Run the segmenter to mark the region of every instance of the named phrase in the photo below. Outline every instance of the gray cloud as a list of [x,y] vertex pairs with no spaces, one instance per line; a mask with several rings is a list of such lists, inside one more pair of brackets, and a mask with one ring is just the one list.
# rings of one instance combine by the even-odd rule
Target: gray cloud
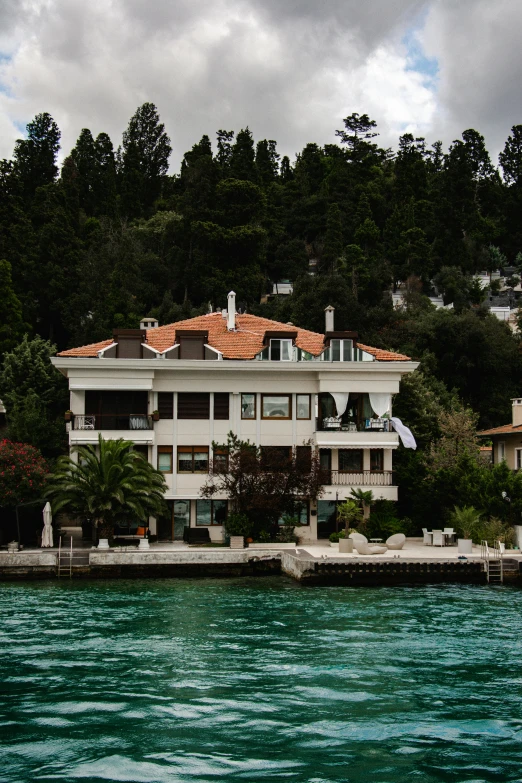
[[[506,136],[517,112],[515,79],[508,77],[515,32],[514,16],[521,16],[510,0],[498,0],[494,5],[482,0],[432,0],[427,16],[421,16],[426,6],[422,0],[373,0],[364,4],[354,0],[274,0],[102,0],[4,0],[0,5],[0,50],[12,56],[0,63],[0,137],[0,156],[11,155],[17,123],[25,123],[40,111],[49,111],[60,125],[64,152],[68,152],[83,127],[109,132],[116,146],[131,114],[146,99],[155,102],[173,142],[172,168],[177,171],[182,154],[206,132],[212,138],[218,127],[237,130],[249,124],[256,138],[276,138],[281,153],[292,156],[307,142],[331,143],[343,117],[354,111],[367,112],[378,121],[384,144],[394,144],[404,129],[449,141],[462,130],[475,124],[493,145]],[[413,70],[403,41],[405,34],[424,25],[420,35],[428,51],[438,58],[440,69],[438,95],[422,73]]]

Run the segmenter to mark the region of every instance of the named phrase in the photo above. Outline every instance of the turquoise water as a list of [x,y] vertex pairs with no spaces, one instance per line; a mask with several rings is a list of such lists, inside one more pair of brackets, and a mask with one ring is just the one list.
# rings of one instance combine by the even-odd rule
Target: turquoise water
[[304,588],[287,579],[260,579],[81,582],[0,585],[1,688],[0,693],[0,783],[35,781],[121,781],[141,783],[195,783],[211,781],[279,781],[323,783],[368,781],[372,783],[522,781],[522,591],[506,588],[443,586],[412,588]]

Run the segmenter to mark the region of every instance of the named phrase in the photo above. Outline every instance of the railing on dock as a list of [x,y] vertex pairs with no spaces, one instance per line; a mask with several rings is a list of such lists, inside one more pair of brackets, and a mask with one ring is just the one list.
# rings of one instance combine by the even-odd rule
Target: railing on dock
[[495,541],[492,547],[490,548],[487,541],[481,539],[481,558],[484,563],[484,569],[486,573],[488,583],[498,583],[502,584],[504,580],[503,557],[502,547],[500,541]]

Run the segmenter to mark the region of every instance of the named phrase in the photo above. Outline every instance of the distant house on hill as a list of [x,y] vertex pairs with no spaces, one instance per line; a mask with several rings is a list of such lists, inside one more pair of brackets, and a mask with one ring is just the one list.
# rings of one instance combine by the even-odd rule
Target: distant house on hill
[[512,470],[518,470],[522,469],[522,398],[514,398],[512,401],[512,422],[506,425],[477,432],[479,437],[491,439],[492,443],[492,463],[498,463],[505,461]]

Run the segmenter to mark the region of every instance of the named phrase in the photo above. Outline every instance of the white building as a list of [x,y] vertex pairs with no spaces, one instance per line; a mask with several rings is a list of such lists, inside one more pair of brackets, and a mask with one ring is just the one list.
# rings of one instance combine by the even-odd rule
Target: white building
[[392,471],[392,456],[399,437],[390,427],[391,399],[399,390],[400,377],[418,367],[408,357],[363,345],[355,333],[334,331],[334,308],[327,308],[325,335],[247,314],[236,314],[234,293],[229,294],[227,310],[160,327],[152,320],[142,321],[140,330],[115,330],[113,338],[99,343],[65,351],[52,359],[53,365],[69,379],[70,407],[74,414],[69,433],[70,445],[96,443],[100,431],[105,438],[129,438],[165,475],[170,516],[150,525],[161,540],[182,538],[184,526],[208,526],[212,540],[221,540],[223,516],[227,508],[226,497],[211,501],[200,498],[200,489],[208,474],[213,442],[225,444],[229,430],[261,447],[280,447],[292,452],[310,440],[318,450],[329,481],[320,500],[307,502],[301,512],[300,536],[309,541],[331,533],[335,501],[344,499],[353,487],[371,488],[375,496],[397,500]]

